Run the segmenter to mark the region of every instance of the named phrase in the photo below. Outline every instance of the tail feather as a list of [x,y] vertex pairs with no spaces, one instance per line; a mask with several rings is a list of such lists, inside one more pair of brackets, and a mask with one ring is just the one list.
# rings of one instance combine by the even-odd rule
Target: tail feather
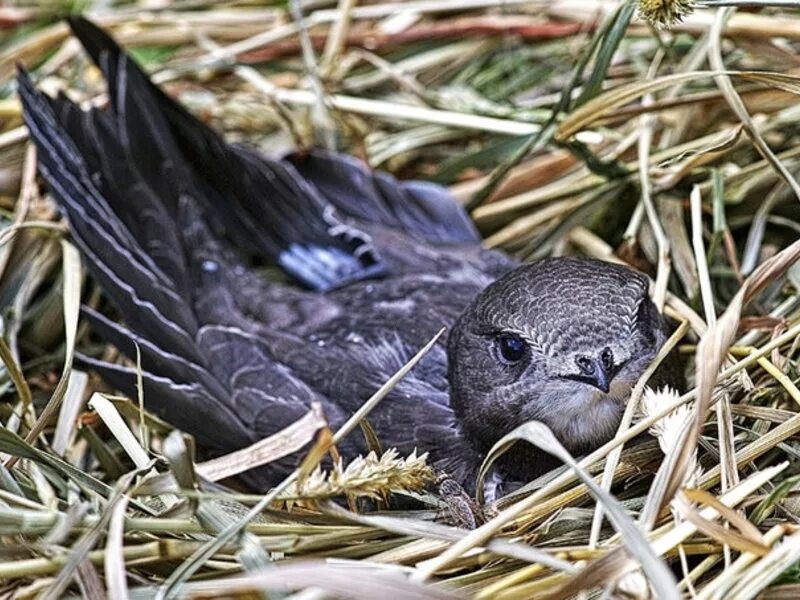
[[138,328],[155,336],[169,338],[170,347],[181,349],[188,356],[194,356],[188,335],[198,327],[193,316],[186,308],[169,277],[158,268],[151,257],[137,242],[98,190],[81,156],[68,137],[63,135],[49,105],[33,88],[26,74],[20,71],[19,88],[25,106],[24,117],[38,148],[39,167],[59,197],[70,218],[74,238],[85,254],[91,257],[90,264],[95,275],[118,306],[135,321]]
[[[130,397],[136,397],[138,392],[136,385],[139,374],[143,384],[143,393],[149,409],[168,422],[183,427],[190,421],[192,425],[186,429],[193,434],[201,446],[209,450],[219,452],[248,445],[257,440],[256,432],[235,413],[230,402],[214,396],[200,383],[182,383],[147,372],[137,373],[136,369],[106,362],[79,353],[76,357],[80,363],[98,372],[105,380]],[[187,411],[191,411],[191,415],[187,415]]]
[[224,398],[229,392],[206,368],[179,355],[163,349],[150,340],[111,320],[102,314],[84,305],[81,312],[84,318],[91,324],[93,332],[103,339],[112,344],[128,357],[136,357],[138,351],[141,356],[142,369],[149,373],[158,373],[175,381],[194,381],[200,383],[217,398]]
[[[143,357],[141,375],[148,407],[175,425],[195,435],[203,446],[219,452],[242,447],[301,418],[313,400],[322,404],[329,415],[338,416],[338,408],[295,379],[270,357],[263,343],[240,331],[212,325],[223,317],[236,315],[244,327],[249,323],[236,304],[236,287],[225,286],[223,302],[203,312],[204,321],[201,329],[194,303],[208,285],[203,279],[203,260],[219,260],[218,270],[227,271],[225,261],[232,254],[215,243],[188,195],[157,195],[147,183],[135,156],[127,153],[115,126],[115,116],[94,112],[84,118],[64,97],[51,102],[35,90],[24,70],[19,73],[19,88],[27,125],[38,150],[39,168],[69,219],[73,240],[79,246],[92,274],[123,315],[127,329],[86,308],[84,312],[98,334],[132,358],[138,345]],[[79,359],[125,393],[136,395],[137,370],[82,355]],[[245,370],[255,368],[269,374],[273,387],[287,393],[278,399],[263,391],[240,386],[236,379]],[[252,476],[266,486],[272,481],[268,470]],[[158,244],[169,247],[164,253]]]
[[158,123],[161,127],[160,131],[145,124],[158,119],[154,116],[145,117],[137,106],[124,107],[125,113],[96,110],[83,111],[63,95],[49,101],[60,128],[75,147],[99,194],[144,251],[145,259],[158,267],[154,271],[163,275],[179,293],[186,293],[190,288],[189,281],[185,279],[185,258],[179,231],[176,225],[177,200],[183,191],[187,177],[180,153],[169,139],[167,126],[163,119]]
[[[229,236],[244,250],[280,264],[301,281],[311,287],[324,289],[336,283],[295,267],[299,258],[290,246],[294,244],[331,251],[337,262],[341,277],[350,277],[362,270],[375,275],[378,259],[367,234],[348,228],[348,237],[331,233],[331,228],[342,224],[329,210],[330,206],[288,163],[267,159],[247,148],[230,145],[218,134],[200,122],[153,84],[141,70],[109,36],[84,19],[70,18],[70,26],[106,77],[112,105],[119,121],[127,125],[125,143],[138,160],[155,154],[142,147],[155,139],[162,155],[180,154],[192,170],[195,189],[188,191],[204,203],[204,209],[223,225]],[[161,165],[156,161],[147,170],[157,169]]]

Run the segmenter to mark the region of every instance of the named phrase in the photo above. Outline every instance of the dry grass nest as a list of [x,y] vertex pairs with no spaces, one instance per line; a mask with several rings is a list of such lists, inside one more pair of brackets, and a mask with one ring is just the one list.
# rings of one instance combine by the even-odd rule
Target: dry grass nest
[[[799,470],[800,396],[800,184],[800,13],[786,2],[698,3],[566,0],[414,0],[398,3],[345,0],[278,3],[144,0],[108,8],[30,2],[0,8],[0,395],[0,596],[7,598],[82,596],[120,598],[239,596],[390,598],[566,598],[582,593],[607,597],[792,598],[800,596]],[[255,462],[268,463],[277,451],[274,439],[247,451],[206,462],[195,461],[192,441],[143,410],[142,398],[117,398],[94,375],[72,367],[76,351],[114,360],[116,350],[99,344],[77,318],[80,302],[109,312],[99,288],[82,274],[81,261],[53,204],[36,183],[36,165],[14,90],[14,64],[25,63],[46,90],[66,89],[75,100],[103,103],[102,83],[59,19],[67,9],[82,9],[130,49],[166,90],[215,127],[274,153],[295,145],[333,144],[399,176],[441,181],[468,208],[489,245],[527,259],[573,252],[632,264],[651,275],[654,302],[681,325],[666,349],[688,356],[690,391],[682,395],[637,385],[616,438],[585,458],[561,456],[566,466],[485,507],[488,522],[473,531],[442,523],[441,507],[423,491],[432,477],[424,455],[400,456],[390,449],[320,464],[337,439],[314,409],[280,439],[307,446],[307,458],[291,478],[265,496],[242,494],[223,483]],[[412,495],[431,503],[431,510],[362,510],[367,505],[382,508],[390,494]],[[548,431],[533,423],[514,432],[515,439],[560,453]],[[650,441],[626,444],[648,430]],[[367,421],[359,423],[378,448]]]

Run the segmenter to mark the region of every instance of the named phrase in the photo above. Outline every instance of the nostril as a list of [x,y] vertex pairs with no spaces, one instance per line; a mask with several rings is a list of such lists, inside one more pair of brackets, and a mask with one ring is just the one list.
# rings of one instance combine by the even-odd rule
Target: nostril
[[584,373],[591,374],[593,371],[593,363],[590,357],[582,355],[578,355],[575,359],[577,365]]
[[611,370],[614,365],[614,357],[612,352],[610,348],[606,347],[602,351],[600,356],[603,367],[607,370]]

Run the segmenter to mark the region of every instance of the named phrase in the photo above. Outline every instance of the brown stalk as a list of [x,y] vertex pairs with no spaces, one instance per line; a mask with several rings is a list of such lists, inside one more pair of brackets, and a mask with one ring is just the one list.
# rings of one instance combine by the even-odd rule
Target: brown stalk
[[718,321],[702,337],[696,352],[697,376],[697,387],[698,391],[695,423],[688,433],[686,443],[682,446],[679,457],[661,503],[662,507],[669,503],[677,492],[683,480],[710,408],[714,389],[720,369],[735,338],[744,305],[769,283],[775,280],[800,258],[800,239],[762,264],[746,281]]
[[[356,27],[344,38],[344,47],[357,47],[374,51],[415,42],[428,40],[494,36],[516,36],[526,40],[543,40],[563,38],[592,30],[595,26],[576,23],[549,22],[526,16],[491,16],[469,17],[419,25],[398,33],[387,34],[377,31],[371,27]],[[256,63],[299,53],[301,43],[296,38],[272,43],[262,48],[239,54],[237,60],[243,63]],[[328,37],[327,33],[310,33],[309,38],[315,50],[324,50]]]

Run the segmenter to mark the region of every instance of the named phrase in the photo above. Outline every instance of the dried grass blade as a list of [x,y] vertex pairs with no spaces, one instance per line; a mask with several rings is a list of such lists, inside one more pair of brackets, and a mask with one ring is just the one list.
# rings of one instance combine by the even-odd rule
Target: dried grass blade
[[612,114],[614,110],[640,97],[657,92],[677,84],[719,76],[735,76],[750,81],[755,81],[796,94],[800,93],[800,77],[774,72],[740,71],[722,71],[712,70],[670,74],[651,80],[624,84],[600,95],[574,111],[561,122],[555,134],[556,141],[564,141],[580,131],[587,128],[600,119]]
[[150,458],[135,436],[112,403],[101,394],[94,393],[87,404],[96,411],[111,432],[134,463],[138,469],[145,468],[150,462]]
[[[608,518],[619,532],[626,547],[630,553],[640,564],[659,598],[668,599],[679,599],[676,580],[664,563],[654,552],[644,535],[619,502],[605,490],[584,470],[555,437],[547,426],[537,421],[531,421],[520,426],[497,442],[488,454],[479,472],[484,475],[495,459],[517,441],[523,440],[556,457],[566,464],[591,491],[599,503],[602,503]],[[414,575],[417,580],[426,578],[429,574],[428,570],[423,570]]]
[[104,565],[105,578],[109,600],[127,600],[129,596],[128,592],[125,562],[123,553],[125,524],[125,520],[128,501],[127,495],[123,494],[112,510],[108,528],[107,539],[105,548]]
[[210,481],[218,481],[269,463],[300,450],[312,440],[317,431],[327,424],[320,406],[314,404],[306,415],[281,431],[255,443],[250,446],[223,456],[200,463],[196,467],[197,473]]
[[[759,555],[748,553],[743,553],[727,568],[710,582],[706,583],[697,595],[695,600],[722,600],[728,589],[737,583],[742,573],[746,568],[759,559]],[[765,544],[772,548],[785,534],[785,528],[780,525],[776,525],[764,534],[764,538]]]
[[699,489],[687,489],[683,491],[683,495],[691,501],[700,503],[713,508],[725,519],[734,526],[746,537],[755,543],[767,547],[763,536],[757,527],[738,512],[731,509],[723,504],[714,496],[705,490]]
[[339,597],[351,598],[355,600],[374,600],[378,598],[390,598],[398,600],[454,600],[460,597],[450,592],[444,587],[432,587],[409,581],[404,575],[405,569],[392,565],[367,564],[343,560],[329,561],[309,560],[273,564],[269,568],[239,576],[186,584],[182,589],[183,593],[192,597],[228,596],[269,589],[278,592],[286,592],[307,588],[317,588]]
[[84,598],[89,598],[102,600],[106,597],[103,582],[93,563],[87,558],[80,564],[76,570],[76,578],[81,592]]
[[800,530],[796,532],[776,544],[769,552],[742,574],[735,586],[728,591],[728,598],[754,598],[777,577],[800,559]]
[[759,256],[767,226],[767,220],[774,206],[785,199],[793,191],[781,180],[767,195],[754,214],[742,254],[741,263],[741,272],[746,275],[752,272],[759,260]]
[[[32,400],[32,394],[21,368],[18,364],[11,349],[3,338],[0,336],[0,358],[5,366],[9,376],[17,391],[21,403],[23,407],[27,407],[31,406]],[[14,466],[11,462],[8,467]]]
[[[31,444],[40,434],[51,417],[59,407],[68,386],[74,356],[81,296],[82,272],[80,255],[77,248],[63,239],[61,243],[62,255],[63,289],[63,308],[65,331],[65,360],[62,374],[46,406],[24,439]],[[13,466],[15,459],[11,459],[8,466]]]
[[[770,450],[800,432],[800,414],[796,414],[792,418],[774,428],[764,435],[739,450],[736,454],[736,464],[739,469],[750,463]],[[719,481],[721,473],[720,465],[716,465],[700,478],[699,485],[706,489]]]
[[[415,121],[451,127],[508,135],[533,135],[540,131],[540,126],[536,124],[517,120],[483,116],[454,111],[434,109],[410,104],[363,98],[339,94],[332,94],[325,97],[330,107],[340,111],[366,115],[395,122],[399,120]],[[313,107],[317,97],[309,90],[282,88],[276,86],[262,87],[258,89],[279,102],[297,106]]]
[[[329,502],[324,509],[336,516],[348,521],[378,528],[401,535],[416,536],[439,540],[456,541],[462,538],[465,531],[457,528],[426,521],[378,515],[360,515],[347,511]],[[546,566],[554,570],[570,573],[576,572],[575,567],[570,563],[550,553],[520,542],[497,539],[489,542],[486,548],[496,554]]]
[[[72,481],[104,497],[109,497],[112,491],[109,486],[61,459],[49,453],[36,449],[19,436],[5,428],[0,428],[0,451],[14,456],[18,458],[26,458],[48,466]],[[137,508],[150,512],[144,505],[138,505]]]
[[[709,272],[707,255],[703,239],[702,216],[702,196],[698,186],[693,186],[690,196],[692,231],[692,241],[699,285],[707,326],[712,327],[716,325],[716,316],[713,292]],[[738,482],[738,474],[735,461],[735,449],[733,439],[733,427],[730,409],[730,401],[727,394],[723,394],[716,406],[718,439],[722,479],[721,479],[723,492]],[[725,555],[726,565],[730,563],[729,549],[725,548]]]
[[592,72],[584,84],[580,95],[574,105],[579,106],[587,102],[597,95],[602,89],[603,83],[606,79],[611,62],[625,35],[636,8],[636,2],[628,1],[620,5],[608,24],[600,45]]
[[76,421],[83,404],[83,400],[89,381],[88,375],[82,371],[72,370],[59,414],[53,437],[52,448],[58,454],[63,456],[75,431]]
[[[655,120],[653,115],[646,113],[640,117],[639,135],[637,144],[638,172],[640,185],[641,199],[652,233],[656,240],[658,251],[658,263],[653,295],[653,300],[659,311],[663,311],[667,290],[668,281],[671,269],[671,243],[664,231],[659,214],[652,197],[652,186],[649,170],[651,160],[650,156]],[[647,80],[652,80],[663,57],[663,52],[659,50],[654,58],[648,71]],[[642,106],[646,108],[653,103],[652,94],[648,93],[642,97]]]
[[357,0],[339,0],[337,7],[340,13],[340,17],[333,22],[320,61],[320,73],[325,78],[329,77],[333,72],[336,60],[345,47],[347,35],[351,22],[351,14]]
[[[792,174],[775,155],[758,131],[742,100],[726,74],[720,74],[714,78],[730,107],[741,121],[749,137],[760,153],[772,166],[792,189],[800,201],[800,186]],[[721,73],[725,70],[721,50],[721,41],[722,31],[729,17],[735,12],[735,8],[719,8],[709,34],[708,56],[711,67]]]
[[758,364],[782,386],[798,406],[800,406],[800,390],[795,384],[791,377],[782,371],[769,360],[765,357],[758,358]]
[[711,405],[713,391],[718,379],[720,369],[735,338],[742,307],[766,285],[778,277],[800,258],[800,239],[761,265],[745,282],[715,326],[710,328],[702,337],[696,352],[697,376],[697,403],[695,424],[690,430],[671,476],[664,501],[668,502],[675,494],[684,478],[691,456],[695,449],[699,435]]
[[124,497],[124,491],[141,471],[137,470],[128,473],[118,481],[100,518],[94,526],[84,533],[72,547],[67,561],[45,593],[41,596],[42,600],[57,600],[62,597],[76,570],[85,559],[105,530],[115,507]]
[[716,322],[716,316],[712,289],[703,238],[702,215],[702,197],[699,187],[695,185],[692,189],[690,196],[692,235],[692,243],[705,319],[708,326],[713,326]]
[[555,134],[555,139],[559,141],[565,141],[573,135],[586,128],[595,121],[616,109],[642,96],[660,91],[673,85],[711,76],[711,72],[703,71],[672,74],[650,80],[622,85],[601,94],[572,112],[560,123]]
[[708,536],[722,545],[731,547],[741,552],[749,552],[761,556],[768,552],[769,548],[761,543],[753,540],[749,537],[733,531],[720,524],[704,518],[679,494],[673,502],[672,506],[689,522],[693,524],[698,531]]

